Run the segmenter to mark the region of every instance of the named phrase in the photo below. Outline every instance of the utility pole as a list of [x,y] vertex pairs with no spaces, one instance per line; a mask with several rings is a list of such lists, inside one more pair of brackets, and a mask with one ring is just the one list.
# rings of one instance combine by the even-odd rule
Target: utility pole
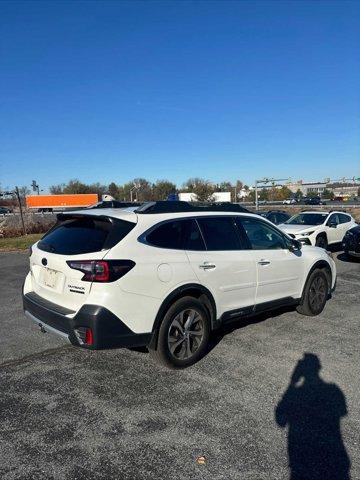
[[266,178],[262,178],[264,179],[256,180],[255,181],[255,202],[256,210],[258,210],[258,184],[265,184],[272,183],[274,187],[275,183],[275,182],[284,181],[290,180],[290,178],[282,179]]
[[17,198],[19,206],[21,219],[23,234],[24,235],[26,235],[25,223],[24,222],[22,206],[21,201],[20,194],[18,186],[15,187],[15,192],[14,192]]

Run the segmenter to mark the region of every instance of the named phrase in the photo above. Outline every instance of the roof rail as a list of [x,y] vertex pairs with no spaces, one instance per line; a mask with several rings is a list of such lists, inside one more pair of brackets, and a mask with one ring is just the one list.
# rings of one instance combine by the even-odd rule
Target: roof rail
[[308,209],[304,209],[299,212],[302,213],[306,212],[310,213],[329,213],[329,210],[319,209],[315,209],[317,210],[306,208]]
[[135,210],[136,213],[143,214],[157,214],[166,213],[189,212],[218,211],[252,213],[250,211],[239,205],[228,202],[210,203],[192,203],[184,201],[157,201],[155,202],[149,202],[145,203]]

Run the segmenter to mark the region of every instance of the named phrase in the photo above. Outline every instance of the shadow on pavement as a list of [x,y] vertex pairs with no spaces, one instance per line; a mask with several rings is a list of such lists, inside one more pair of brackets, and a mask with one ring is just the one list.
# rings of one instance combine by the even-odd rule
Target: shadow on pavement
[[332,244],[327,246],[327,250],[333,253],[343,252],[343,247],[341,242],[337,242],[339,243]]
[[293,372],[289,386],[275,409],[275,419],[280,428],[288,427],[288,455],[290,471],[290,480],[350,480],[350,461],[342,439],[340,424],[341,418],[347,415],[346,399],[343,393],[337,385],[323,381],[319,375],[321,365],[318,357],[310,353],[305,353],[303,358],[298,362]]
[[[290,312],[295,310],[295,306],[287,306],[285,307],[280,307],[274,310],[268,312],[264,312],[254,315],[250,315],[247,317],[236,317],[229,322],[221,326],[219,329],[212,332],[208,346],[204,355],[202,356],[204,357],[212,351],[221,341],[226,335],[230,334],[236,330],[247,327],[247,326],[265,321],[270,318],[275,317],[282,314]],[[148,347],[129,347],[129,350],[134,351],[140,353],[148,353]]]
[[344,253],[342,253],[337,256],[337,258],[338,260],[343,262],[350,263],[358,263],[360,262],[360,258],[358,258],[352,257]]
[[290,312],[295,311],[295,306],[287,306],[285,307],[280,307],[276,309],[266,312],[259,313],[255,315],[250,315],[247,317],[237,317],[233,319],[229,322],[223,325],[217,330],[213,332],[211,337],[207,351],[207,354],[217,346],[226,335],[230,334],[236,330],[244,328],[248,326],[266,321],[267,319],[275,317],[282,314]]

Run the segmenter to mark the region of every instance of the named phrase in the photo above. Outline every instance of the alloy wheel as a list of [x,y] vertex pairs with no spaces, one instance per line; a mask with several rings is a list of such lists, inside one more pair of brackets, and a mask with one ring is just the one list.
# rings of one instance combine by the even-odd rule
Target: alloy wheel
[[313,311],[317,311],[321,310],[327,295],[327,287],[326,282],[322,276],[316,276],[313,281],[310,288],[309,293],[309,302],[310,306]]
[[180,360],[186,360],[192,357],[199,348],[203,340],[205,332],[204,324],[204,320],[201,314],[194,309],[186,309],[177,314],[172,321],[168,331],[168,347],[171,355]]

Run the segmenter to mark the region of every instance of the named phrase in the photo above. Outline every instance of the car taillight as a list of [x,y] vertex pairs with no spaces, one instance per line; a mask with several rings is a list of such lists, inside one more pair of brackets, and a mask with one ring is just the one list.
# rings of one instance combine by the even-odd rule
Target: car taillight
[[84,273],[84,275],[81,280],[95,282],[112,282],[120,278],[130,271],[135,266],[135,262],[128,260],[83,260],[81,261],[67,261],[68,266],[73,269],[78,270]]

